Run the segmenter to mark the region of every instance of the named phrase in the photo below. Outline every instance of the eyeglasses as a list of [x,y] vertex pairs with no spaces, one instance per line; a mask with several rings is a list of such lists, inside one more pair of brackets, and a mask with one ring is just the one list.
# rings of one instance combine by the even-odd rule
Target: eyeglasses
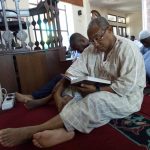
[[107,27],[106,29],[101,31],[102,30],[98,30],[98,32],[94,35],[92,40],[90,40],[90,43],[94,45],[96,41],[97,42],[101,42],[103,40],[104,36],[105,32],[106,34]]

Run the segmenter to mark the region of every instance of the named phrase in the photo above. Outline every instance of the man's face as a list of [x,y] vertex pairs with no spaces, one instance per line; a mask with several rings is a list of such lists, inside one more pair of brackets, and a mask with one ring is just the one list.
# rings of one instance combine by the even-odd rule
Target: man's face
[[109,48],[111,43],[110,36],[111,32],[109,32],[109,27],[104,30],[105,29],[102,29],[95,25],[95,26],[92,27],[88,29],[88,36],[90,41],[93,45],[95,49],[96,52],[107,52],[107,51]]
[[80,38],[80,40],[75,41],[73,45],[72,44],[72,49],[76,50],[80,53],[82,53],[85,48],[89,45],[89,41],[85,39]]
[[147,38],[142,40],[141,39],[141,43],[145,46],[143,47],[149,48],[150,46],[150,37]]

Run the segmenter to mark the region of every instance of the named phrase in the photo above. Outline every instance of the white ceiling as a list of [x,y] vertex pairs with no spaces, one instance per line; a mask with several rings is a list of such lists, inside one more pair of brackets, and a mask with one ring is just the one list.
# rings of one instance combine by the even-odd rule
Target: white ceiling
[[141,11],[142,9],[142,0],[88,0],[90,1],[90,5],[97,8],[104,8],[112,10],[121,11],[127,13],[132,13],[137,11]]

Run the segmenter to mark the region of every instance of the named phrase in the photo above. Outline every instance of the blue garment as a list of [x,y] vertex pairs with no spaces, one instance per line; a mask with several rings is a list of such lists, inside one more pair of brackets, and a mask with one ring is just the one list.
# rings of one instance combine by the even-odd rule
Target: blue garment
[[150,79],[150,50],[143,55],[144,59],[145,66],[146,72],[148,79]]
[[150,50],[150,48],[147,48],[143,46],[140,48],[140,50],[143,55]]
[[150,48],[142,47],[141,50],[141,52],[143,55],[145,66],[147,78],[148,82],[150,82]]
[[45,85],[41,88],[36,91],[33,92],[32,95],[34,99],[38,99],[46,97],[51,94],[52,91],[55,86],[62,78],[62,76],[60,75],[58,75],[56,76]]

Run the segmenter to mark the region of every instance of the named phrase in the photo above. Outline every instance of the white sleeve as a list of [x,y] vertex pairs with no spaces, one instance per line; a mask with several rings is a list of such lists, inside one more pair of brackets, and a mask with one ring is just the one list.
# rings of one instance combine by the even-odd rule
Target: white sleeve
[[121,96],[127,95],[134,91],[137,87],[138,86],[144,87],[145,85],[145,70],[143,58],[141,54],[135,47],[129,45],[122,49],[119,55],[120,74],[117,80],[116,80],[112,83],[111,87],[115,92]]
[[88,75],[88,71],[87,67],[86,63],[87,65],[87,54],[88,56],[87,52],[84,51],[79,57],[78,59],[74,61],[72,65],[68,68],[66,72],[74,76],[84,76]]

